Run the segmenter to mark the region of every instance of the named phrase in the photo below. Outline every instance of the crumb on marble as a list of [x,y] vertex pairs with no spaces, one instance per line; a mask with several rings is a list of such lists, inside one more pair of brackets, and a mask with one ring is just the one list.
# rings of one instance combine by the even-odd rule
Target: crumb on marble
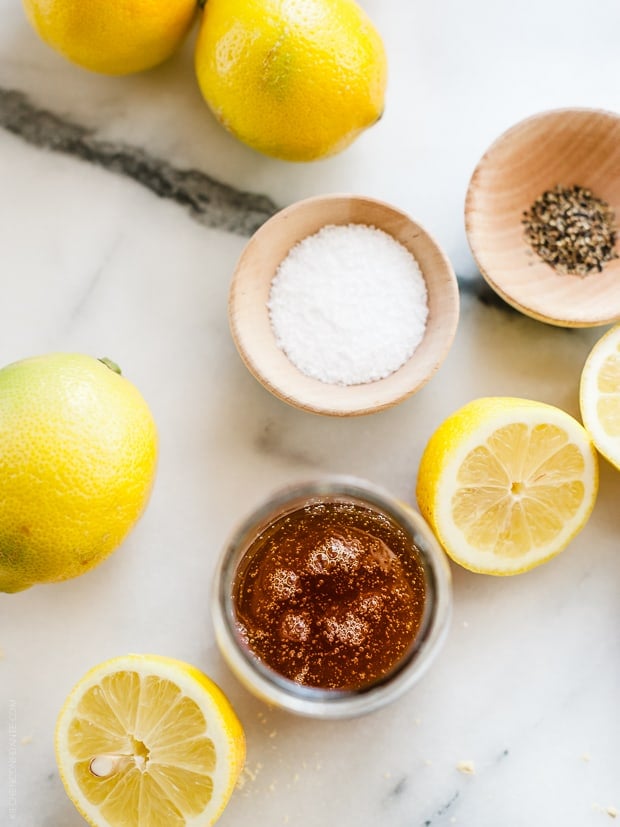
[[414,721],[415,724],[418,725],[421,723],[421,718],[415,718]]
[[383,777],[386,779],[390,779],[392,776],[393,775],[389,772],[384,772]]
[[475,766],[473,761],[469,760],[462,760],[457,763],[456,767],[458,771],[464,774],[473,775],[475,774]]
[[431,766],[433,762],[429,759],[425,759],[424,763],[425,763],[426,766]]
[[20,740],[21,744],[26,745],[30,744],[33,740],[33,736],[31,735],[25,735],[27,736],[23,736]]
[[581,759],[581,760],[585,762],[589,762],[591,759],[591,755],[588,753],[586,752],[582,754]]
[[248,766],[245,766],[237,781],[236,786],[237,790],[242,790],[249,781],[254,782],[260,771],[263,765],[259,762],[252,771]]
[[618,815],[618,811],[616,808],[612,806],[608,806],[606,809],[607,814],[612,818],[615,819]]

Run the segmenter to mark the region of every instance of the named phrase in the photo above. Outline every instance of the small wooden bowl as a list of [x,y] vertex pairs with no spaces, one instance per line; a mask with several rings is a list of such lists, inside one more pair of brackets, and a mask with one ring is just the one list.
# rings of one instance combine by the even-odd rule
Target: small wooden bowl
[[[455,335],[459,311],[458,287],[450,262],[431,236],[407,215],[386,204],[369,198],[350,195],[329,195],[300,201],[277,213],[254,234],[242,254],[235,270],[229,295],[229,321],[235,344],[248,369],[273,394],[293,406],[318,414],[345,416],[367,414],[395,405],[415,392],[431,378],[446,356]],[[374,226],[390,234],[413,254],[420,266],[427,286],[429,314],[423,340],[409,360],[390,376],[370,383],[346,386],[325,383],[305,375],[295,367],[277,345],[270,322],[267,305],[271,284],[279,265],[294,245],[327,225],[344,225],[353,223]]]
[[500,136],[481,159],[470,181],[465,207],[465,223],[470,246],[481,272],[492,288],[506,301],[522,312],[539,320],[563,327],[586,327],[608,324],[620,319],[620,258],[605,263],[602,273],[595,272],[583,277],[558,273],[535,254],[524,237],[523,214],[539,195],[559,184],[563,186],[580,185],[591,189],[593,194],[609,202],[620,222],[620,116],[608,112],[583,109],[565,109],[541,113],[519,123]]

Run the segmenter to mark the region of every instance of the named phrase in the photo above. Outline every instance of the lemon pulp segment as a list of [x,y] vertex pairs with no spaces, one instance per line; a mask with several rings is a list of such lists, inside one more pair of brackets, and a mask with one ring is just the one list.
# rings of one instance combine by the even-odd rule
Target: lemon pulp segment
[[594,505],[598,484],[598,471],[595,452],[588,434],[574,418],[558,408],[534,401],[503,397],[492,397],[472,401],[450,416],[433,434],[423,453],[418,475],[417,496],[422,514],[430,523],[448,554],[457,562],[469,569],[490,574],[512,574],[525,571],[557,554],[585,525]]
[[484,551],[500,556],[518,557],[531,548],[546,546],[561,532],[563,525],[575,515],[584,499],[585,489],[582,480],[585,464],[578,446],[569,443],[566,433],[556,426],[545,424],[531,427],[523,423],[516,423],[496,430],[484,444],[470,451],[458,471],[457,488],[452,498],[452,513],[455,524],[460,528],[469,543]]
[[611,463],[620,469],[620,324],[606,333],[594,346],[586,361],[582,373],[580,391],[580,402],[583,421],[586,428],[590,433],[597,448]]
[[611,437],[615,439],[620,439],[620,341],[614,353],[610,354],[605,360],[598,376],[598,384],[599,396],[597,404],[597,411],[599,420],[604,431]]
[[243,762],[244,742],[240,725],[223,695],[209,679],[185,665],[159,659],[146,668],[144,662],[126,659],[120,663],[96,670],[94,679],[87,676],[71,695],[59,719],[57,734],[57,754],[66,789],[77,807],[91,824],[130,827],[181,827],[212,824],[225,805]]

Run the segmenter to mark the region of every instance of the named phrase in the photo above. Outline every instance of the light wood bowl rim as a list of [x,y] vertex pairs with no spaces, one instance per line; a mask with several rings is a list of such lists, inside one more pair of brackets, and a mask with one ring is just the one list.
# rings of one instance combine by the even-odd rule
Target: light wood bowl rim
[[561,107],[540,111],[522,119],[509,127],[493,140],[476,165],[469,181],[464,206],[464,219],[466,235],[471,252],[481,274],[492,289],[506,302],[521,313],[542,322],[556,326],[568,328],[586,328],[603,326],[618,323],[618,315],[614,313],[608,317],[600,316],[591,320],[581,320],[555,316],[551,313],[541,313],[517,300],[493,276],[481,259],[481,253],[475,238],[475,210],[472,203],[478,196],[481,188],[479,180],[481,171],[493,162],[494,153],[527,124],[553,117],[570,116],[577,114],[604,116],[620,123],[620,114],[611,110],[588,107]]
[[[433,377],[447,356],[455,337],[459,317],[460,301],[458,285],[451,262],[434,237],[421,225],[402,210],[380,199],[345,192],[313,196],[295,202],[279,211],[261,226],[248,241],[237,262],[232,278],[229,292],[228,307],[229,324],[233,340],[240,356],[250,373],[273,395],[292,406],[314,414],[338,417],[362,416],[375,413],[397,405],[415,393]],[[326,401],[321,404],[312,404],[294,391],[288,391],[276,385],[262,369],[260,355],[249,353],[243,342],[242,328],[236,308],[238,294],[241,288],[247,258],[252,255],[254,246],[267,240],[274,223],[296,212],[321,205],[335,204],[354,201],[359,207],[370,205],[407,222],[432,248],[440,264],[432,274],[422,271],[428,287],[430,280],[444,282],[446,308],[439,317],[430,318],[424,335],[425,339],[431,327],[441,324],[443,328],[441,346],[433,350],[434,361],[432,367],[422,376],[417,376],[415,382],[398,394],[382,394],[380,399],[372,403],[354,404],[346,407],[330,405],[329,399],[335,388],[341,391],[350,389],[370,388],[374,396],[383,384],[414,364],[422,343],[406,363],[386,378],[362,385],[343,386],[324,383],[305,375],[295,369],[304,382],[319,388]],[[339,222],[327,219],[322,226]],[[293,239],[288,246],[289,250],[299,239]],[[375,220],[372,224],[380,229],[385,229]],[[275,273],[268,273],[270,283]],[[365,223],[348,221],[340,223]]]

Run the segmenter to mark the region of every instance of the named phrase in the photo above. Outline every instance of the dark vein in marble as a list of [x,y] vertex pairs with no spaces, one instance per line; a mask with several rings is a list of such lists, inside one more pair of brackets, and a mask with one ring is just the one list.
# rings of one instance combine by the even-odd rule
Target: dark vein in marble
[[[185,208],[194,219],[205,226],[248,237],[278,210],[278,206],[267,196],[236,189],[196,169],[178,169],[168,162],[141,149],[121,142],[112,142],[99,139],[94,131],[48,110],[38,107],[22,92],[0,87],[0,127],[38,148],[67,155],[131,179],[161,198],[170,200]],[[460,293],[471,295],[483,304],[511,313],[517,312],[494,292],[482,278],[458,277]]]
[[437,811],[437,815],[440,816],[444,815],[452,806],[457,800],[459,798],[460,792],[456,791],[452,797],[441,807]]
[[393,799],[402,795],[406,789],[408,780],[406,776],[402,776],[399,780],[389,792],[389,796]]
[[301,450],[292,449],[285,445],[285,433],[284,426],[273,421],[269,420],[261,429],[254,440],[254,446],[260,453],[272,458],[277,458],[287,463],[300,464],[310,467],[316,467],[319,461],[312,455]]
[[110,246],[103,259],[90,278],[82,294],[76,302],[69,315],[69,320],[72,321],[78,316],[89,301],[91,297],[95,292],[108,266],[115,256],[117,251],[121,244],[122,239],[119,236],[111,246]]
[[268,196],[242,191],[225,184],[200,171],[179,169],[139,148],[118,142],[102,141],[89,129],[33,104],[26,95],[18,91],[0,87],[0,127],[17,136],[35,147],[68,155],[138,182],[159,197],[173,201],[186,209],[195,220],[208,227],[224,230],[243,236],[249,236],[279,208]]
[[[434,815],[440,817],[446,814],[459,798],[460,792],[457,790],[452,796],[445,804],[438,808]],[[433,823],[432,819],[428,818],[423,823],[423,827],[430,827]]]

